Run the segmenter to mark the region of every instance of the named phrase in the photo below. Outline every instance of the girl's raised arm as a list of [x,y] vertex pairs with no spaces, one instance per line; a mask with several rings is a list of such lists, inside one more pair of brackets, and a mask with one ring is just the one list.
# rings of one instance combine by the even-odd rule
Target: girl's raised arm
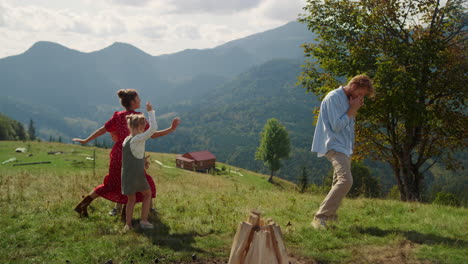
[[155,111],[153,109],[151,104],[149,103],[147,103],[147,108],[150,126],[146,131],[141,134],[136,135],[132,140],[132,141],[136,142],[140,141],[144,141],[150,138],[157,130],[157,124],[155,115]]
[[173,132],[177,129],[177,127],[180,123],[180,117],[179,119],[178,117],[173,119],[171,127],[168,128],[163,130],[157,131],[150,137],[153,138],[153,139],[159,137],[164,136]]

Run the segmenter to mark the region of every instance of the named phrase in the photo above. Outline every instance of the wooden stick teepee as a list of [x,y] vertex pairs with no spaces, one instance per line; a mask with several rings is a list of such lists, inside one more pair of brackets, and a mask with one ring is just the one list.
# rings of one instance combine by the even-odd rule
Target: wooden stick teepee
[[264,222],[260,217],[260,213],[252,211],[247,222],[240,223],[233,241],[228,264],[290,264],[289,259],[283,239],[280,227],[270,220],[268,220],[266,226]]

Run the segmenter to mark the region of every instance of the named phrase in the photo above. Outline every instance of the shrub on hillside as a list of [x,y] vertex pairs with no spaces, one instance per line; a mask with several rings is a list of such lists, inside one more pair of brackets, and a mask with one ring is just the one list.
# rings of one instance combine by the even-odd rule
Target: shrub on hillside
[[400,193],[399,189],[397,185],[394,185],[389,191],[387,194],[386,198],[392,200],[400,200]]
[[436,195],[436,197],[433,202],[435,204],[441,205],[456,206],[456,207],[460,206],[460,202],[456,196],[454,194],[446,192],[438,192]]

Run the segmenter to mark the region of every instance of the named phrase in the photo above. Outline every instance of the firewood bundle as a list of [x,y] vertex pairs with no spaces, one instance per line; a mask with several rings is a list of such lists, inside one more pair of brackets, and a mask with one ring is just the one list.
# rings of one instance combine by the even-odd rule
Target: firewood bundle
[[290,264],[289,259],[283,240],[282,234],[279,226],[269,219],[266,224],[260,217],[260,213],[252,211],[247,222],[241,222],[235,235],[230,254],[229,264]]

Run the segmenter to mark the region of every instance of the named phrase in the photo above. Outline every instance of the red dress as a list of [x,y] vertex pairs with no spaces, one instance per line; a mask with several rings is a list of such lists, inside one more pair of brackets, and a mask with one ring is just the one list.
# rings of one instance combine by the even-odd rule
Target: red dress
[[[121,178],[122,156],[122,145],[125,138],[130,135],[130,134],[125,117],[130,114],[140,114],[140,112],[130,111],[122,111],[118,112],[115,112],[111,119],[106,122],[105,127],[108,132],[115,132],[118,138],[117,142],[115,142],[110,154],[109,173],[104,179],[104,183],[98,186],[93,190],[99,195],[104,198],[118,203],[125,204],[127,203],[127,197],[121,193]],[[156,188],[153,179],[145,172],[146,178],[150,186],[152,193],[152,197],[156,198]],[[136,202],[143,202],[143,195],[140,193],[136,193]],[[146,129],[148,129],[150,125],[146,124]]]

